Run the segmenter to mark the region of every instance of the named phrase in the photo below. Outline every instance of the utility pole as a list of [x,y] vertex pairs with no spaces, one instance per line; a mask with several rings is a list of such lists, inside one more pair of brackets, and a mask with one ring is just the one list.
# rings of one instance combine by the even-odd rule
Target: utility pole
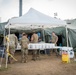
[[22,0],[19,0],[19,17],[22,16]]

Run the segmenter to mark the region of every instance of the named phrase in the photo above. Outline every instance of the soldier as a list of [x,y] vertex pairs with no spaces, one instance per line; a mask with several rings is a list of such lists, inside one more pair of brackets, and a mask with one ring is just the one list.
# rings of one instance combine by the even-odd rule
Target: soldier
[[[56,32],[52,32],[52,40],[50,40],[50,42],[55,44],[55,46],[57,46],[58,36],[54,33]],[[57,49],[55,50],[56,54],[57,56],[58,54]]]
[[29,41],[26,34],[24,33],[22,33],[22,37],[20,42],[21,46],[22,58],[21,57],[22,63],[26,62],[25,63],[27,62],[28,54],[28,45]]
[[[34,43],[38,43],[38,36],[35,32],[34,30],[33,33],[33,34],[31,38],[31,42]],[[33,50],[33,54],[32,59],[35,60],[37,59],[37,50]]]
[[[15,48],[17,47],[18,41],[17,36],[16,38],[15,34],[12,34],[5,36],[8,37],[9,41],[7,41],[9,44],[9,52],[14,58]],[[11,56],[8,57],[8,62],[11,63],[13,63],[13,60]],[[8,49],[8,46],[7,47]]]

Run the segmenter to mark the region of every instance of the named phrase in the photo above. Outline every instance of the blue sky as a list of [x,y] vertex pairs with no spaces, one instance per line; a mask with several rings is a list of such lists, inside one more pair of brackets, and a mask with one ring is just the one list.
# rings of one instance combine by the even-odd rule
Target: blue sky
[[[76,0],[23,0],[23,8],[22,8],[23,10],[23,14],[25,14],[31,7],[43,13],[52,17],[54,17],[54,13],[58,12],[56,13],[58,14],[57,18],[59,18],[63,20],[68,19],[75,19],[76,17]],[[13,17],[18,17],[19,15],[19,0],[0,0],[0,13],[1,21],[4,22]]]

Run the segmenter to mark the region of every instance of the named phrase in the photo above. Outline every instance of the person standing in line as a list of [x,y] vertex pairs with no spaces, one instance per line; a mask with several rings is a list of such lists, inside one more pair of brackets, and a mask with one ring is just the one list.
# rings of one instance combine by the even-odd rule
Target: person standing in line
[[23,32],[22,35],[22,37],[20,41],[21,46],[22,58],[21,59],[23,64],[25,62],[26,64],[28,57],[28,47],[29,41],[26,34]]
[[[38,36],[34,30],[33,33],[31,37],[31,42],[34,43],[38,43]],[[36,60],[38,56],[37,55],[37,50],[33,50],[33,54],[32,59],[35,60]]]

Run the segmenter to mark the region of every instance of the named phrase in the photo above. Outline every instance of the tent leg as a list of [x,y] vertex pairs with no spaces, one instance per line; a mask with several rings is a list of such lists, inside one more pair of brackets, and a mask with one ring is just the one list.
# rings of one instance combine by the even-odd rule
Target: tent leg
[[67,44],[67,48],[69,46],[68,41],[68,30],[66,25],[66,36]]
[[[6,51],[5,58],[6,61],[5,68],[7,68],[8,56]],[[4,50],[5,48],[5,28],[4,30]]]
[[[44,29],[42,31],[43,36],[43,40],[45,43],[45,38]],[[46,53],[46,49],[44,49],[45,55]]]
[[[8,59],[8,53],[6,48],[6,67],[7,69]],[[9,41],[7,41],[7,47],[9,50]],[[10,24],[9,27],[9,33],[8,33],[10,36]],[[8,38],[9,38],[9,37],[8,36]]]
[[8,53],[6,53],[6,64],[5,68],[7,68],[8,60]]
[[45,38],[44,29],[42,31],[43,36],[43,40],[45,43]]
[[70,45],[72,48],[72,45],[70,37],[69,38]]

